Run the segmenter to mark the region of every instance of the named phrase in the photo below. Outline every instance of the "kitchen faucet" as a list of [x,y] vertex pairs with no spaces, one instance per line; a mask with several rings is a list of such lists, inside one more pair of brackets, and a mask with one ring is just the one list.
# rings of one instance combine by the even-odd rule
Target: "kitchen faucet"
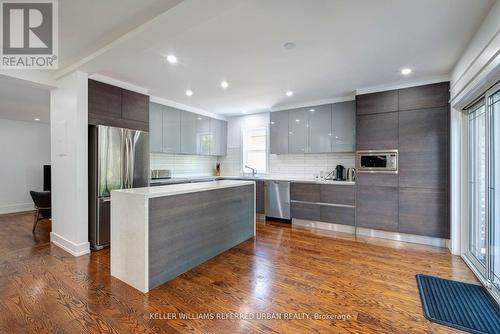
[[247,165],[244,166],[244,167],[252,170],[252,177],[256,177],[255,176],[257,172],[257,170]]

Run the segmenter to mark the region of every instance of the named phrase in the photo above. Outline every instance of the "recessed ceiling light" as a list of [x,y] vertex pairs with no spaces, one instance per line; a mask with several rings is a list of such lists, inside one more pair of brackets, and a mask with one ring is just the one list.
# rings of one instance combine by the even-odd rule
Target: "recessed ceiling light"
[[286,94],[286,96],[290,97],[293,96],[294,92],[293,94],[293,91],[287,91]]
[[186,95],[188,96],[192,96],[193,95],[193,91],[192,91],[188,89],[187,91],[186,89]]
[[35,118],[34,121],[40,121],[40,119],[39,118]]
[[221,87],[225,89],[228,88],[229,84],[228,82],[224,80],[225,81],[222,81],[220,85],[221,85]]
[[409,68],[405,68],[401,70],[401,74],[406,75],[408,75],[412,73],[412,70]]
[[312,108],[308,111],[313,112],[316,110],[313,108]]
[[172,64],[176,64],[178,61],[177,57],[175,55],[171,54],[168,54],[166,58],[168,62]]

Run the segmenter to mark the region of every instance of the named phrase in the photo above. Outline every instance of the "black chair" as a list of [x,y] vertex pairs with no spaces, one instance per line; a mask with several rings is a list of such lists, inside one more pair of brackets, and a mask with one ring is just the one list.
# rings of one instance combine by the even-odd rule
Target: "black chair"
[[37,211],[35,217],[32,231],[34,234],[38,221],[51,218],[51,192],[49,191],[38,192],[34,191],[30,191],[30,194],[33,200],[35,207]]

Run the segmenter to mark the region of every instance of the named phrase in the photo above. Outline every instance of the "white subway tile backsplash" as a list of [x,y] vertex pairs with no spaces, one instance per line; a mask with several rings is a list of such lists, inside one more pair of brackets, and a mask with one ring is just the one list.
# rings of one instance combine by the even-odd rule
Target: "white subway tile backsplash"
[[215,168],[219,158],[212,156],[186,155],[153,153],[155,154],[151,154],[151,169],[170,169],[173,177],[192,176],[211,176],[215,175]]
[[[267,174],[274,176],[288,177],[307,178],[313,178],[315,174],[319,174],[321,171],[330,172],[338,165],[342,165],[347,168],[355,167],[355,153],[331,153],[329,154],[304,154],[282,155],[269,155],[269,169]],[[222,169],[222,175],[229,175],[233,176],[241,174],[242,168],[242,152],[240,148],[228,148],[227,156],[221,159]]]

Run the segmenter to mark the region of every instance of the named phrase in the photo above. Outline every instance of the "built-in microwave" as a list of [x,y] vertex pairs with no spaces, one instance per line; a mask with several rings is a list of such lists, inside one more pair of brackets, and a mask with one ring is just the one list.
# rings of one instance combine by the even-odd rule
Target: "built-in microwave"
[[357,151],[356,156],[357,172],[374,173],[398,173],[398,150],[368,150],[366,151]]

